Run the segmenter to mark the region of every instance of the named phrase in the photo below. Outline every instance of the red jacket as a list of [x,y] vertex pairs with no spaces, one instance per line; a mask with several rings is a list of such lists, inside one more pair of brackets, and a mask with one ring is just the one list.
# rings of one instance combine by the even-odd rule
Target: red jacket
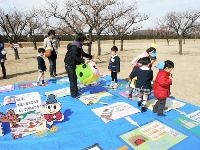
[[157,75],[156,79],[154,83],[154,94],[156,98],[161,99],[166,99],[170,94],[170,85],[172,84],[172,80],[169,78],[170,74],[170,73],[163,70],[159,70],[159,71]]

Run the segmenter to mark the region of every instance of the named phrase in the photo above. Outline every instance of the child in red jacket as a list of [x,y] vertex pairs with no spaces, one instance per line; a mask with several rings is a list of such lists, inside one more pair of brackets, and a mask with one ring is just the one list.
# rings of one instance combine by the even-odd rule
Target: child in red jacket
[[167,59],[164,63],[164,67],[163,70],[160,69],[155,80],[154,85],[154,94],[155,96],[158,100],[154,106],[153,108],[153,112],[156,113],[157,113],[158,116],[164,116],[163,111],[165,107],[166,102],[166,98],[170,95],[170,85],[172,85],[172,74],[170,73],[174,67],[174,63],[172,61],[168,60]]

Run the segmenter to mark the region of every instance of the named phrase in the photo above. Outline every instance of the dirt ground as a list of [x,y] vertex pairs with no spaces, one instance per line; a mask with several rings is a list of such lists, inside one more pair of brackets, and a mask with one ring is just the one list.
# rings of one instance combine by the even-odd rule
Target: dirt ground
[[[178,55],[178,40],[171,40],[168,47],[166,40],[156,40],[157,48],[157,60],[155,63],[155,65],[162,61],[167,60],[171,60],[175,63],[175,67],[172,72],[173,76],[173,84],[171,87],[171,95],[178,99],[200,106],[200,71],[199,67],[200,61],[200,40],[190,40],[186,40],[186,44],[183,44],[183,55]],[[7,47],[7,58],[6,65],[7,75],[7,79],[3,79],[0,73],[0,86],[17,83],[24,82],[32,81],[36,81],[38,75],[37,62],[36,57],[38,52],[31,47],[25,47],[19,49],[19,53],[20,59],[15,61],[14,56],[14,51]],[[149,48],[153,40],[133,40],[131,41],[124,41],[124,50],[118,53],[121,59],[121,71],[119,75],[118,73],[118,78],[124,79],[128,77],[133,67],[130,62],[131,62],[133,58]],[[107,68],[110,56],[110,49],[112,46],[112,41],[103,41],[101,46],[102,48],[102,55],[95,60],[99,69],[102,74],[107,75],[111,75]],[[59,51],[57,62],[57,71],[58,77],[65,76],[67,75],[65,71],[64,64],[64,57],[66,52],[66,48],[67,42],[62,42]],[[97,54],[97,43],[93,43],[92,54]],[[154,80],[159,69],[153,67]],[[50,78],[49,69],[45,74],[45,78]],[[46,65],[49,66],[48,58],[45,58]],[[116,44],[120,49],[120,44],[118,40]],[[85,45],[84,49],[87,53],[87,48]]]

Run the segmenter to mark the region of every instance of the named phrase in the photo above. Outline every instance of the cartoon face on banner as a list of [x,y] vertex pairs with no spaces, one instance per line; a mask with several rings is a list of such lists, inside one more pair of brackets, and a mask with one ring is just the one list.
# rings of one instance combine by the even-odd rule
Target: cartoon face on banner
[[95,62],[91,60],[88,64],[91,68],[94,75],[99,76],[100,76],[100,73],[97,67]]

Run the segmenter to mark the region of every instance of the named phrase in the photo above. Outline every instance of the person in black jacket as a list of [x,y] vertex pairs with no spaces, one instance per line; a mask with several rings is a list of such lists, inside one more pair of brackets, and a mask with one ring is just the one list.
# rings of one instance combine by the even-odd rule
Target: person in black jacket
[[5,65],[6,55],[6,51],[4,49],[4,42],[1,37],[1,34],[0,36],[0,62],[2,70],[4,80],[5,78],[6,80],[6,70]]
[[[46,71],[46,67],[45,62],[43,57],[45,52],[45,49],[43,48],[39,48],[38,51],[39,55],[38,53],[37,60],[38,64],[39,74],[37,81],[37,85],[40,86],[42,85],[43,87],[45,85],[44,78],[44,72]],[[42,84],[40,84],[40,80],[42,77]]]
[[110,85],[111,88],[117,88],[118,84],[117,74],[120,72],[120,58],[117,54],[118,48],[115,46],[114,45],[111,49],[112,56],[111,56],[108,68],[111,72],[111,75],[112,81]]
[[[68,44],[67,46],[67,50],[68,50],[65,56],[64,60],[65,64],[65,68],[69,78],[70,84],[70,92],[72,97],[76,98],[78,95],[77,78],[76,71],[75,73],[76,65],[83,63],[87,63],[90,61],[88,60],[89,59],[92,59],[96,57],[91,55],[90,55],[84,52],[82,48],[83,44],[86,39],[86,36],[84,34],[80,33],[78,33],[74,41]],[[82,58],[84,57],[89,58],[87,59],[84,59]]]

